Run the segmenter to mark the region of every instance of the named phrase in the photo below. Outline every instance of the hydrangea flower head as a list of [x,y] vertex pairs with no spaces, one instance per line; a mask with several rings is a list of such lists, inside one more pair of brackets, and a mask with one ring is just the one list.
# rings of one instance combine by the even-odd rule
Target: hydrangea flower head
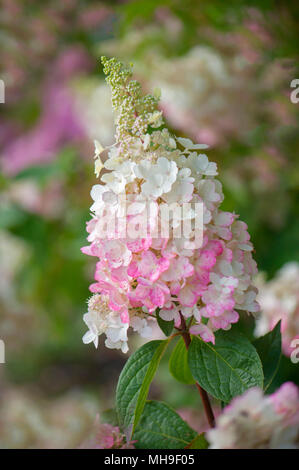
[[260,309],[255,299],[257,291],[252,284],[252,278],[256,272],[256,265],[252,257],[252,247],[246,224],[238,219],[237,214],[221,211],[220,206],[224,198],[220,181],[216,179],[218,165],[209,161],[207,155],[201,152],[208,147],[204,144],[195,144],[190,139],[174,137],[164,125],[162,114],[158,107],[159,93],[143,95],[139,83],[131,79],[132,71],[116,60],[103,57],[102,61],[112,93],[112,103],[116,117],[116,143],[108,149],[108,158],[102,163],[102,147],[96,143],[95,173],[100,176],[100,184],[94,186],[91,191],[93,202],[91,208],[92,218],[87,224],[89,246],[82,248],[83,252],[97,258],[95,281],[89,288],[94,295],[90,300],[88,311],[83,318],[89,329],[83,340],[98,345],[98,336],[104,333],[106,337],[106,346],[127,352],[127,335],[129,327],[145,338],[151,338],[151,323],[156,321],[157,311],[166,322],[174,320],[176,328],[180,326],[182,315],[192,324],[190,332],[208,342],[215,342],[214,332],[219,329],[228,330],[239,318],[239,311],[256,312]]
[[274,394],[265,396],[260,388],[253,388],[245,392],[243,395],[236,398],[225,408],[223,412],[216,420],[216,427],[208,432],[207,437],[210,444],[210,448],[216,449],[263,448],[299,448],[299,395],[298,388],[292,382],[287,382],[280,387]]

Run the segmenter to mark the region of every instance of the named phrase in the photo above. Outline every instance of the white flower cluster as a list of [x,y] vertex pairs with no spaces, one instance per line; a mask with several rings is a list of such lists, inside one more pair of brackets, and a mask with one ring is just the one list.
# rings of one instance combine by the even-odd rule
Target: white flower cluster
[[250,389],[241,396],[234,399],[229,406],[226,407],[221,415],[217,418],[216,427],[207,433],[207,438],[212,449],[242,449],[267,448],[271,449],[286,448],[299,448],[299,406],[298,389],[293,383],[285,383],[279,390],[272,395],[264,396],[262,390],[257,388]]
[[[93,342],[96,348],[98,347],[99,336],[105,334],[106,338],[105,342],[105,346],[110,349],[119,349],[125,354],[128,350],[128,337],[127,335],[129,323],[123,323],[119,315],[108,307],[108,300],[107,296],[101,296],[97,294],[90,298],[88,305],[88,312],[82,317],[87,326],[88,330],[83,338],[83,342],[86,344]],[[152,334],[152,330],[146,318],[132,314],[130,321],[130,325],[134,331],[139,333],[142,338],[150,338]]]

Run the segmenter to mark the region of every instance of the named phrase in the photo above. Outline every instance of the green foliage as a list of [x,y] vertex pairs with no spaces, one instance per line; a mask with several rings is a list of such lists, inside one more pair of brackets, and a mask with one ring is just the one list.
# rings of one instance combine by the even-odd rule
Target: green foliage
[[132,438],[137,441],[135,445],[136,448],[153,449],[183,449],[189,446],[190,442],[194,440],[197,436],[197,433],[189,427],[175,411],[167,405],[163,403],[155,401],[150,401],[146,403],[143,415],[137,428]]
[[161,318],[159,314],[159,309],[157,309],[156,318],[157,318],[157,322],[162,331],[167,337],[170,336],[173,330],[174,326],[174,320],[170,321],[166,321]]
[[169,362],[169,369],[174,378],[181,382],[185,384],[193,384],[196,382],[192,376],[188,363],[188,353],[186,347],[184,343],[183,338],[180,338],[173,351],[172,352]]
[[204,342],[199,337],[194,337],[189,348],[188,356],[189,366],[194,379],[209,393],[216,398],[227,403],[235,396],[242,394],[247,389],[254,386],[263,387],[263,374],[262,365],[258,355],[254,347],[245,336],[233,331],[218,331],[215,336],[215,346]]
[[142,414],[150,386],[157,369],[162,356],[170,340],[159,340],[147,343],[137,350],[128,360],[119,378],[116,393],[116,407],[121,425],[126,428],[131,427],[133,434]]
[[10,204],[5,206],[0,207],[0,229],[9,229],[12,227],[20,225],[26,220],[26,213],[20,208],[14,204]]
[[280,330],[281,326],[281,321],[279,321],[273,330],[261,337],[254,341],[254,345],[258,353],[262,363],[264,375],[264,388],[265,392],[268,389],[277,373],[279,367],[281,356],[281,334]]
[[124,17],[123,20],[123,27],[129,26],[136,20],[141,18],[146,19],[151,19],[155,12],[158,7],[166,6],[171,4],[171,0],[132,0],[121,7],[121,10]]
[[208,448],[208,444],[209,445],[206,439],[205,438],[204,433],[200,433],[202,434],[198,434],[188,446],[188,449],[204,449]]

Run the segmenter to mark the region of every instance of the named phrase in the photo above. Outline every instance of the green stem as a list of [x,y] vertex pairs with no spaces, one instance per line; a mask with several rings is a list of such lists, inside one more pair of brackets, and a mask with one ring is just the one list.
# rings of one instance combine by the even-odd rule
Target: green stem
[[[203,405],[207,419],[209,424],[211,428],[215,427],[215,418],[207,392],[196,382],[196,386],[200,394]],[[187,351],[189,347],[191,342],[191,338],[188,330],[187,329],[185,319],[181,313],[180,312],[181,322],[181,328],[182,326],[181,334],[183,338]]]

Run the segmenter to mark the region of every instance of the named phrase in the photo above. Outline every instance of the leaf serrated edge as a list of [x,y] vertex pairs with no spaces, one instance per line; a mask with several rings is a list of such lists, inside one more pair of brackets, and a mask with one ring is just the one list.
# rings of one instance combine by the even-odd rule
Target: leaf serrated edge
[[[204,449],[208,448],[209,444],[207,440],[205,438],[205,433],[200,433],[184,448],[187,449]],[[201,447],[193,447],[193,446],[197,441],[201,441],[202,439],[203,446]]]
[[[178,419],[187,427],[189,431],[194,433],[196,435],[195,436],[191,441],[192,442],[198,435],[195,430],[191,428],[187,422],[178,414],[174,408],[173,408],[168,404],[162,401],[148,400],[147,399],[146,404],[155,404],[160,406],[160,405],[164,406],[167,410],[175,415],[176,419]],[[190,441],[185,440],[184,438],[166,434],[160,431],[156,431],[142,427],[142,433],[144,434],[148,434],[160,436],[169,440],[179,442],[186,445],[190,444]]]
[[[194,340],[198,340],[200,344],[202,344],[212,351],[215,355],[215,356],[220,358],[231,370],[237,378],[242,385],[244,386],[244,390],[247,390],[248,388],[247,384],[243,382],[243,381],[239,376],[236,371],[236,369],[231,366],[226,360],[226,359],[221,356],[209,343],[204,342],[201,338],[197,336],[193,336],[192,340],[192,344]],[[262,382],[257,386],[263,387],[264,378],[262,361],[261,360],[257,351],[253,344],[249,341],[247,337],[241,333],[239,333],[239,337],[246,339],[255,351],[262,375]],[[190,347],[188,353],[188,361],[191,373],[192,373],[191,363],[190,365],[191,360],[189,358],[191,357],[192,347]],[[223,400],[223,397],[222,397],[214,395],[213,396],[218,399]],[[195,378],[193,374],[192,374],[194,379],[198,381],[198,378]]]

